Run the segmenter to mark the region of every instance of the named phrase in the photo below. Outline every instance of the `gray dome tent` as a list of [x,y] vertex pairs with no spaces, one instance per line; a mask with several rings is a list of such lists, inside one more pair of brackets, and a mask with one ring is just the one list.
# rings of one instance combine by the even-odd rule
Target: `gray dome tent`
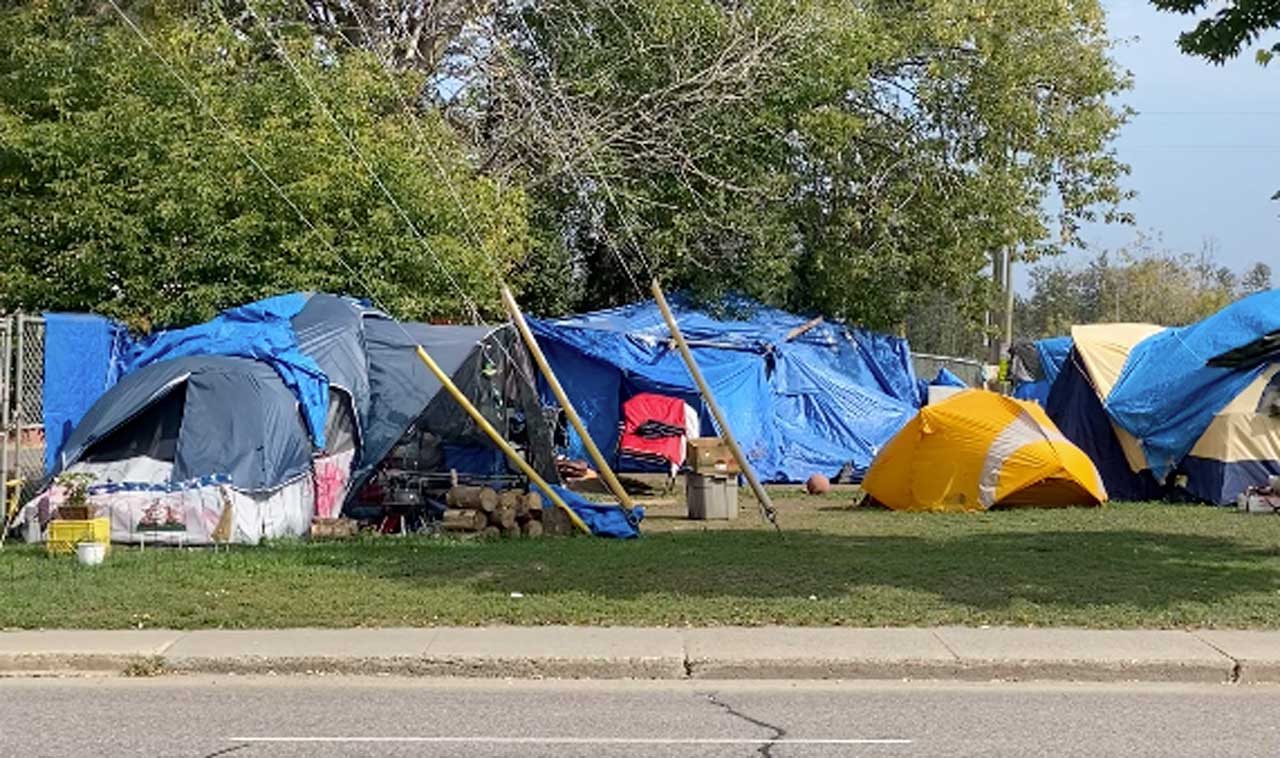
[[[421,343],[499,430],[521,426],[529,456],[541,473],[555,475],[550,426],[543,417],[527,353],[510,328],[401,324],[356,300],[320,293],[276,297],[223,313],[230,326],[220,321],[150,337],[143,345],[150,352],[203,350],[209,353],[163,359],[130,372],[96,401],[67,439],[58,460],[58,471],[93,473],[95,501],[109,506],[114,541],[135,541],[160,519],[173,526],[171,541],[190,543],[220,541],[257,542],[260,538],[305,533],[313,515],[336,515],[404,439],[426,437],[438,448],[434,459],[443,464],[440,449],[477,448],[490,444],[417,358],[416,347]],[[240,328],[272,349],[293,351],[289,360],[312,367],[309,379],[322,373],[327,407],[316,414],[317,393],[306,394],[262,345],[240,346],[227,336]],[[323,445],[312,427],[317,416],[323,418]]]

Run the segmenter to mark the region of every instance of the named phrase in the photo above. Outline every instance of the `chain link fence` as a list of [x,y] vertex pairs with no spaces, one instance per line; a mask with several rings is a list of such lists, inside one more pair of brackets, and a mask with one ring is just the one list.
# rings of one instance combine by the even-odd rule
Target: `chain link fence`
[[911,355],[917,377],[925,381],[931,381],[938,373],[940,369],[945,368],[958,376],[971,387],[986,387],[986,366],[982,361],[974,359],[913,352]]
[[44,380],[44,320],[36,316],[18,314],[0,317],[0,434],[0,501],[5,504],[6,521],[11,506],[34,495],[44,476],[43,384]]

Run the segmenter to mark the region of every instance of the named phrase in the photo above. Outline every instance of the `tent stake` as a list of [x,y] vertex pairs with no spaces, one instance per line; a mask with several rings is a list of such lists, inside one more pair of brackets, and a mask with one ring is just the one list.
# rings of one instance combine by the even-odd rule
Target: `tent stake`
[[718,426],[723,438],[748,481],[759,503],[763,516],[777,528],[776,512],[769,496],[758,479],[752,467],[733,436],[729,426],[700,370],[666,301],[658,281],[654,277],[651,288],[655,300],[678,347],[689,371]]
[[538,344],[509,288],[504,285],[501,290],[502,299],[509,315],[523,339],[540,371],[563,409],[567,418],[579,435],[606,484],[613,493],[626,513],[630,514],[635,505],[629,495],[625,490],[586,428],[546,359]]
[[490,439],[530,480],[542,490],[555,506],[565,512],[572,523],[583,533],[590,534],[590,530],[578,515],[572,510],[534,469],[507,442],[452,381],[420,344],[415,348],[418,356],[442,385]]

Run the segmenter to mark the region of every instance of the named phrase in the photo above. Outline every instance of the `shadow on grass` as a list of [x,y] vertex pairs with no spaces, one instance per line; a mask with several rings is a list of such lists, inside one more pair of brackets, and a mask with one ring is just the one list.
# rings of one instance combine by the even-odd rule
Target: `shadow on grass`
[[356,547],[338,545],[300,550],[296,559],[314,565],[340,560],[348,571],[423,587],[450,585],[483,592],[517,588],[544,596],[573,591],[616,600],[636,599],[659,591],[694,598],[738,598],[764,601],[861,595],[884,587],[926,593],[948,603],[979,611],[1002,611],[1025,602],[1066,611],[1118,607],[1139,612],[1156,612],[1189,603],[1223,605],[1240,595],[1275,595],[1280,589],[1280,551],[1259,548],[1223,538],[1138,531],[1056,531],[970,535],[933,539],[898,536],[838,536],[810,530],[775,534],[754,530],[658,534],[630,543],[580,539],[498,543],[459,549],[371,549],[349,554]]

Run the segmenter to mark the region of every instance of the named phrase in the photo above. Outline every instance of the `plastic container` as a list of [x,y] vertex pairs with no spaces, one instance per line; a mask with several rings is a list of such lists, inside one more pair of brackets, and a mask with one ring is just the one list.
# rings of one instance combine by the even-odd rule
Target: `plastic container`
[[105,560],[107,549],[107,544],[98,542],[81,542],[76,545],[76,553],[78,562],[82,565],[89,566],[96,566],[102,564]]
[[738,497],[736,477],[717,476],[698,474],[686,474],[686,495],[688,518],[695,520],[732,520],[738,517]]
[[55,519],[49,522],[46,549],[50,554],[69,554],[75,551],[78,543],[87,542],[110,544],[110,522],[108,518],[103,517],[98,519],[79,520]]

